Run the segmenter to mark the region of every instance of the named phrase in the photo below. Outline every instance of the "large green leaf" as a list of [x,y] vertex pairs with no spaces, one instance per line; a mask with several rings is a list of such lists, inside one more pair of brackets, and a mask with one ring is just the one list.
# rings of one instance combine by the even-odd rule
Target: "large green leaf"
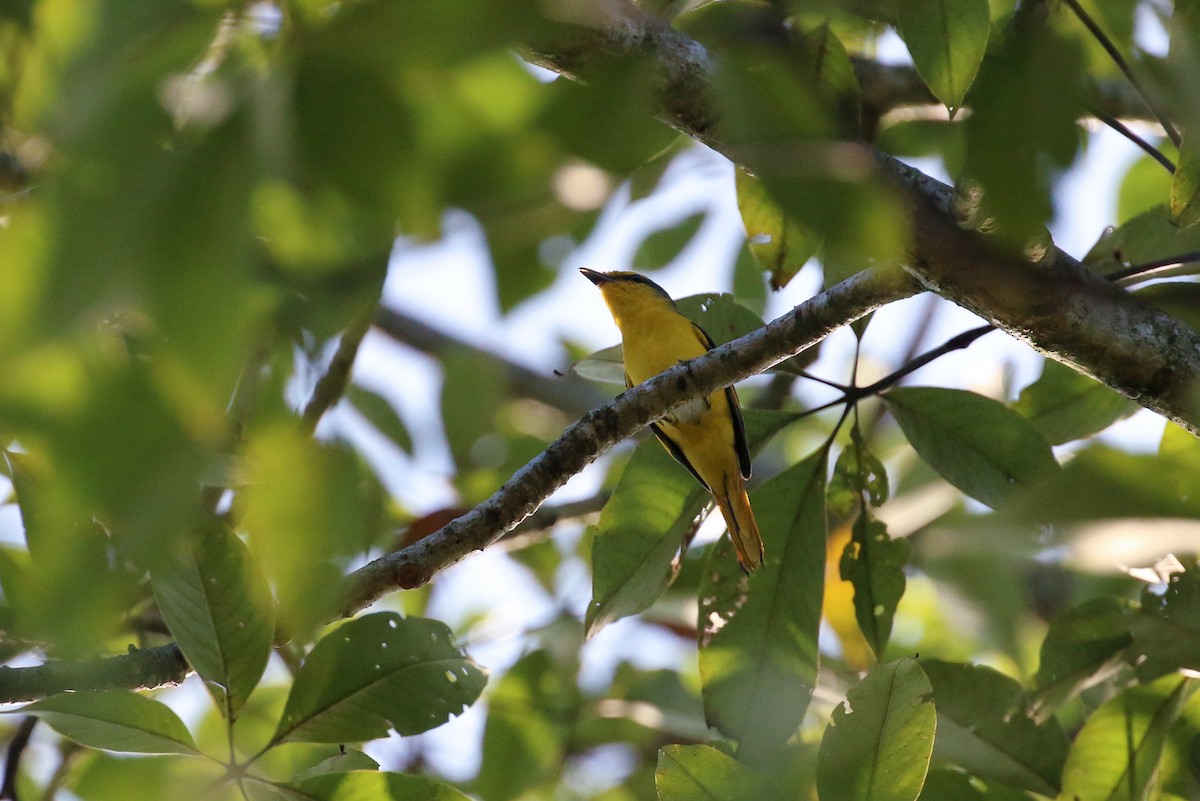
[[178,555],[150,572],[158,606],[168,627],[189,662],[201,677],[224,715],[232,717],[245,702],[261,677],[269,656],[274,636],[273,602],[267,582],[243,542],[219,526],[200,535],[195,543],[183,543]]
[[1057,445],[1096,434],[1118,420],[1133,414],[1140,406],[1097,381],[1051,359],[1045,359],[1040,377],[1022,390],[1012,408],[1026,417],[1051,445]]
[[85,746],[113,751],[153,754],[198,754],[194,741],[184,724],[174,712],[164,704],[133,692],[79,692],[55,696],[33,703],[14,711],[38,716],[63,735]]
[[388,772],[365,770],[355,770],[343,772],[326,773],[286,785],[282,788],[286,793],[286,797],[301,801],[469,801],[469,797],[451,786],[427,777]]
[[454,646],[450,630],[441,622],[387,612],[367,615],[341,625],[317,643],[298,672],[272,742],[291,741],[342,743],[358,742],[386,736],[391,728],[401,734],[415,734],[438,726],[477,700],[487,678],[483,670]]
[[731,548],[725,540],[713,552],[703,572],[699,597],[700,671],[706,715],[710,723],[735,740],[747,754],[765,754],[784,742],[800,725],[816,680],[826,537],[823,501],[827,452],[824,447],[772,479],[751,495],[766,551],[763,569],[751,578],[740,574],[727,552]]
[[905,387],[891,390],[883,396],[905,435],[919,455],[945,478],[964,492],[993,507],[1001,506],[1016,488],[1026,488],[1056,473],[1059,468],[1048,443],[1028,421],[999,402],[968,391],[927,387]]
[[928,770],[937,722],[930,682],[919,665],[911,658],[876,666],[857,686],[848,692],[846,701],[835,710],[820,747],[817,769],[818,790],[821,798],[842,801],[912,801],[919,796]]
[[977,73],[987,47],[990,25],[990,12],[987,0],[903,0],[896,5],[900,30],[918,71],[932,91],[952,113],[959,108]]
[[1172,674],[1147,685],[1137,685],[1120,693],[1091,714],[1071,746],[1063,773],[1062,796],[1079,801],[1149,801],[1153,796],[1154,782],[1168,733],[1187,700],[1195,691],[1195,681]]
[[1023,688],[1015,681],[988,667],[923,659],[921,664],[932,686],[938,719],[938,736],[934,751],[934,760],[955,764],[988,781],[994,780],[1045,795],[1057,793],[1067,747],[1066,735],[1055,718],[1039,726],[1026,712]]

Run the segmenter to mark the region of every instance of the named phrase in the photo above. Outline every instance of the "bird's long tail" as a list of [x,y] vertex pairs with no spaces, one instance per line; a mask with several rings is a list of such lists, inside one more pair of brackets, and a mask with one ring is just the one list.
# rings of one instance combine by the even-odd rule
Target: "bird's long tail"
[[764,548],[756,521],[743,483],[739,477],[727,477],[721,490],[713,495],[725,521],[737,554],[739,564],[745,572],[749,573],[761,568],[764,554]]

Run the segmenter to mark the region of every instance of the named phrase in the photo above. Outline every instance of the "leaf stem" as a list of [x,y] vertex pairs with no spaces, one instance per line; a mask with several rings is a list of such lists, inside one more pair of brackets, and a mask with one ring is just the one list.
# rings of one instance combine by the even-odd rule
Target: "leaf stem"
[[1088,111],[1100,121],[1126,138],[1145,152],[1173,175],[1176,170],[1176,165],[1163,153],[1144,139],[1136,134],[1121,121],[1095,106],[1090,106]]

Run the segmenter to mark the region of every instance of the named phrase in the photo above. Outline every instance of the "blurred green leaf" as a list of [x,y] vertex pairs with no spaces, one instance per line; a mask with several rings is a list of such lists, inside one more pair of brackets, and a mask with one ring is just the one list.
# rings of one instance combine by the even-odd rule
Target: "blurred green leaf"
[[1027,488],[1056,474],[1059,468],[1048,443],[1036,429],[1022,417],[999,402],[968,391],[923,387],[904,387],[888,391],[883,397],[911,445],[926,462],[959,489],[994,508],[1002,506],[1016,488]]
[[771,752],[796,732],[816,682],[822,589],[825,567],[825,517],[823,502],[828,451],[822,448],[752,492],[752,502],[767,551],[762,570],[751,578],[736,571],[726,539],[711,554],[703,574],[699,597],[700,673],[708,723],[739,743],[739,752],[753,756]]
[[877,657],[881,659],[890,636],[895,611],[905,591],[906,581],[904,570],[913,549],[908,540],[890,537],[883,523],[872,519],[868,509],[863,508],[853,522],[851,539],[841,555],[839,566],[842,579],[852,583],[854,590],[854,609],[858,626]]
[[475,792],[486,801],[511,801],[555,775],[561,767],[570,730],[577,717],[579,698],[572,676],[559,669],[546,650],[536,650],[524,656],[509,669],[489,694],[487,700],[489,711],[483,735],[482,764],[475,785]]
[[1182,228],[1188,228],[1200,221],[1200,143],[1196,137],[1186,137],[1181,146],[1178,163],[1172,180],[1169,201],[1169,207],[1172,220]]
[[772,289],[782,289],[816,253],[817,242],[798,225],[783,214],[759,181],[742,168],[737,168],[735,174],[738,205],[747,234],[749,250],[760,270],[768,274]]
[[346,772],[324,773],[283,786],[291,797],[315,801],[420,801],[469,801],[469,797],[449,785],[427,777],[372,770],[355,770]]
[[585,379],[624,386],[623,346],[619,344],[614,346],[604,349],[576,362],[570,370]]
[[509,393],[508,379],[496,357],[480,352],[457,350],[446,355],[442,360],[443,372],[441,403],[443,425],[454,461],[463,472],[482,464],[475,444],[483,438],[494,435],[496,428],[496,416]]
[[1142,407],[1095,380],[1053,360],[1045,359],[1040,377],[1022,390],[1018,399],[1011,408],[1025,416],[1051,445],[1058,445],[1090,436],[1103,430],[1116,421],[1132,414]]
[[[1050,193],[1057,176],[1073,161],[1081,143],[1077,121],[1084,114],[1079,90],[1083,79],[1084,58],[1078,39],[1065,37],[1049,26],[1031,26],[1013,33],[984,61],[974,85],[971,116],[964,122],[967,148],[966,175],[982,186],[985,212],[998,220],[997,236],[1012,248],[1023,249],[1027,243],[1042,236],[1053,212]],[[1023,143],[1014,150],[1012,142]]]
[[382,434],[398,448],[408,454],[412,454],[413,446],[411,436],[406,425],[392,404],[381,394],[356,383],[346,389],[345,398],[378,432]]
[[1039,725],[1026,713],[1024,690],[1018,682],[988,667],[923,658],[920,663],[932,686],[938,719],[938,737],[934,746],[934,761],[954,764],[987,781],[997,781],[1045,795],[1056,794],[1067,749],[1067,738],[1060,724],[1053,718]]
[[201,677],[221,712],[232,720],[258,683],[266,666],[275,634],[273,600],[266,580],[244,544],[236,535],[215,526],[199,535],[194,543],[183,542],[176,556],[150,572],[156,601],[166,623],[188,661]]
[[165,705],[137,693],[114,691],[110,692],[79,692],[54,696],[20,708],[17,712],[36,715],[63,735],[85,746],[113,751],[153,754],[198,754],[192,736],[177,715]]
[[395,613],[381,612],[354,619],[340,626],[321,639],[306,658],[296,677],[272,742],[295,741],[341,743],[359,742],[386,736],[391,729],[403,735],[416,734],[438,726],[476,701],[485,683],[486,673],[454,646],[450,630],[441,622],[419,618],[404,618]]
[[929,765],[937,722],[930,683],[916,660],[904,659],[874,667],[849,693],[845,701],[837,708],[821,742],[817,768],[818,791],[821,797],[846,801],[912,801],[919,796]]
[[1110,674],[1131,642],[1129,615],[1132,605],[1126,600],[1111,596],[1098,596],[1067,610],[1053,619],[1042,643],[1038,671],[1035,677],[1036,694],[1031,702],[1031,712],[1035,720],[1043,719],[1063,703]]
[[1102,275],[1131,265],[1147,264],[1171,257],[1200,251],[1200,229],[1194,226],[1183,228],[1177,226],[1170,220],[1166,206],[1160,204],[1129,220],[1115,230],[1102,235],[1082,261],[1090,268]]
[[1172,174],[1165,169],[1162,164],[1145,154],[1131,165],[1121,182],[1118,194],[1117,220],[1122,224],[1158,206],[1162,206],[1169,198],[1173,179]]
[[1200,571],[1194,561],[1190,561],[1185,570],[1171,575],[1166,587],[1160,594],[1149,588],[1143,589],[1140,608],[1131,612],[1128,617],[1129,630],[1133,637],[1130,660],[1135,667],[1139,680],[1145,683],[1184,668],[1194,669],[1200,662]]
[[1062,796],[1082,801],[1138,800],[1153,798],[1152,789],[1168,732],[1187,700],[1195,691],[1195,681],[1173,674],[1146,685],[1136,685],[1120,693],[1091,714],[1071,746],[1063,773]]
[[917,69],[931,90],[947,107],[953,115],[959,108],[977,73],[986,51],[990,27],[990,12],[987,0],[906,0],[897,4],[899,27]]
[[340,773],[352,771],[364,771],[378,770],[379,764],[371,757],[358,749],[343,749],[342,753],[324,760],[294,776],[291,781],[298,782],[316,776],[331,773]]
[[101,751],[78,753],[74,759],[74,774],[71,784],[72,794],[85,801],[128,801],[134,788],[139,801],[175,801],[181,797],[203,798],[207,801],[242,801],[234,783],[223,783],[224,766],[214,761],[177,755],[163,756],[136,755],[132,757]]
[[675,260],[694,238],[707,217],[706,212],[696,212],[685,217],[681,220],[662,229],[649,233],[642,241],[632,257],[632,267],[636,270],[653,270],[663,268]]
[[965,157],[965,145],[962,125],[958,122],[942,120],[902,119],[887,125],[880,133],[877,142],[879,149],[903,159],[921,157],[940,157],[945,164],[947,171],[953,175],[961,174]]

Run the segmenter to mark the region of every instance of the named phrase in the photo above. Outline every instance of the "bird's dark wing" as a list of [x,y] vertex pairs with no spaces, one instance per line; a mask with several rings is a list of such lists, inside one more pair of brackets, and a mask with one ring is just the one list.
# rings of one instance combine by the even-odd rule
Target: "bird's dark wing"
[[[650,427],[656,437],[670,454],[674,458],[688,470],[705,489],[711,493],[711,489],[689,461],[678,444],[669,437],[657,423],[651,423]],[[625,373],[625,382],[627,389],[632,387],[633,385],[627,373]]]
[[[732,385],[724,389],[730,411],[734,434],[734,444],[738,459],[741,474],[746,480],[751,477],[752,466],[745,427],[736,390]],[[693,327],[700,341],[710,350],[715,346],[708,334],[699,326],[693,323]]]

